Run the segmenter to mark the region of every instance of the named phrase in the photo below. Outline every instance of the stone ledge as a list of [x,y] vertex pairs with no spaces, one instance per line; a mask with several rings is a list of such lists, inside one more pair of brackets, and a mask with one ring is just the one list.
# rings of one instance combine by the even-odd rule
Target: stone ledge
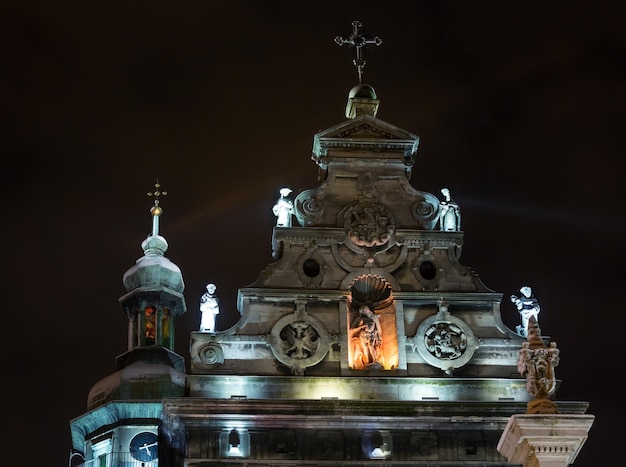
[[508,459],[510,463],[528,466],[547,467],[566,466],[574,462],[588,436],[588,432],[596,418],[592,415],[582,414],[555,414],[543,415],[522,414],[511,417],[497,445],[497,450]]

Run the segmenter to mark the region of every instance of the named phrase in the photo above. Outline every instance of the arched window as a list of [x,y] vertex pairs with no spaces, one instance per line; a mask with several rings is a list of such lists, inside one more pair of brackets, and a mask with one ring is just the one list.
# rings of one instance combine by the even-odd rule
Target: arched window
[[168,307],[161,308],[154,305],[150,304],[142,307],[138,313],[136,324],[137,324],[136,334],[137,338],[137,344],[140,346],[150,346],[154,345],[163,346],[172,349],[173,343],[173,317]]

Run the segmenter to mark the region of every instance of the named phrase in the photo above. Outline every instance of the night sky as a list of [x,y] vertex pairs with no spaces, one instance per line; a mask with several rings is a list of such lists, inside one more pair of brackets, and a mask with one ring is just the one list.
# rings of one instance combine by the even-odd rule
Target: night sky
[[158,177],[168,194],[162,201],[161,233],[171,245],[166,255],[182,269],[188,310],[177,323],[176,351],[188,361],[189,333],[199,326],[198,302],[207,282],[215,282],[222,306],[216,328],[225,329],[237,321],[236,290],[252,283],[271,260],[272,207],[283,185],[297,192],[317,186],[317,166],[310,160],[313,134],[344,121],[345,98],[357,80],[352,49],[335,45],[334,36],[350,34],[352,20],[362,20],[366,33],[381,36],[383,45],[366,53],[365,82],[375,87],[381,102],[378,118],[421,136],[412,185],[441,197],[440,189],[447,186],[461,209],[465,243],[460,263],[475,270],[488,287],[503,294],[502,316],[511,328],[520,318],[508,297],[524,285],[531,286],[542,307],[538,324],[561,350],[559,400],[586,400],[597,419],[575,466],[589,467],[623,461],[624,371],[625,197],[621,189],[626,151],[626,7],[623,2],[546,2],[342,1],[54,2],[9,0],[0,6],[0,50],[2,241],[8,260],[3,272],[5,370],[1,392],[8,435],[3,442],[2,460],[28,465],[66,466],[70,446],[69,421],[85,412],[89,388],[114,371],[114,358],[126,350],[127,321],[117,299],[125,293],[121,276],[143,254],[140,245],[151,229],[148,193]]

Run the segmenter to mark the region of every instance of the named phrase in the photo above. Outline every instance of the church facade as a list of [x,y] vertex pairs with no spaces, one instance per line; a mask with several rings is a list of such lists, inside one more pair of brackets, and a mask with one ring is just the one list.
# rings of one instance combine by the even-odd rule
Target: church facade
[[[584,402],[552,402],[558,384],[552,368],[558,364],[556,348],[542,339],[534,316],[530,321],[536,332],[509,330],[500,318],[501,294],[486,287],[475,272],[460,263],[463,244],[460,210],[445,187],[440,196],[418,190],[409,183],[418,152],[419,137],[376,117],[379,101],[373,87],[360,83],[349,92],[345,120],[314,136],[312,162],[317,166],[319,186],[293,194],[286,188],[274,211],[278,220],[272,234],[273,260],[251,285],[239,289],[237,304],[241,319],[231,328],[221,332],[207,327],[191,333],[188,369],[173,347],[176,320],[186,309],[181,269],[166,258],[167,242],[159,233],[159,184],[154,191],[153,232],[143,243],[144,256],[123,276],[127,293],[119,301],[129,320],[129,350],[117,358],[117,371],[95,384],[89,395],[87,412],[71,421],[72,465],[99,466],[270,466],[453,465],[498,466],[526,464],[539,445],[523,434],[529,432],[523,414],[534,428],[564,422],[564,431],[542,434],[546,446],[566,446],[561,465],[572,463],[593,420]],[[534,373],[539,360],[547,366]],[[528,390],[533,383],[545,392]],[[525,348],[526,364],[519,356]]]

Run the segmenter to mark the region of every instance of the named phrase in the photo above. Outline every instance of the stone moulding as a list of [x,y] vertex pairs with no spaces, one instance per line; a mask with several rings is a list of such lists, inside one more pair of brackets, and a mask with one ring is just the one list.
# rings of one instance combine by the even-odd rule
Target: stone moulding
[[[413,141],[384,140],[382,141],[378,140],[376,141],[360,139],[348,140],[320,139],[319,143],[321,151],[320,155],[326,156],[328,149],[341,149],[377,151],[401,151],[402,155],[408,155],[412,154],[412,150],[414,145]],[[391,158],[390,155],[386,155],[385,159]],[[397,155],[395,158],[400,159]]]
[[363,115],[354,119],[348,120],[315,135],[313,145],[313,159],[317,160],[327,154],[328,149],[345,148],[352,151],[360,149],[373,150],[389,149],[395,152],[400,152],[399,156],[413,156],[417,151],[419,143],[419,137],[402,129],[369,115]]
[[380,128],[376,127],[369,123],[364,123],[351,127],[346,130],[335,135],[335,138],[347,138],[358,133],[369,132],[386,139],[395,139],[396,135],[390,133]]
[[[342,401],[361,400],[430,402],[434,401],[452,403],[456,401],[481,402],[493,405],[495,401],[499,405],[515,404],[515,409],[510,414],[523,412],[529,399],[523,380],[503,378],[403,377],[369,377],[366,372],[359,376],[342,377],[298,376],[263,376],[216,374],[191,374],[187,379],[190,397],[203,397],[214,400],[223,399],[230,399],[232,395],[244,396],[249,400],[255,399],[300,400],[322,400],[333,398]],[[578,402],[556,401],[561,412],[584,413],[589,404]]]
[[342,243],[345,239],[346,234],[343,228],[304,228],[292,227],[290,228],[276,228],[274,236],[276,240],[292,244],[302,244],[306,245],[314,243],[319,246],[324,246]]
[[[306,228],[298,227],[292,227],[290,228],[276,228],[274,236],[277,241],[282,241],[293,244],[315,244],[321,246],[340,244],[344,242],[347,234],[343,228],[329,227]],[[395,230],[396,239],[395,243],[399,245],[403,245],[409,248],[421,248],[428,246],[431,248],[441,248],[446,249],[452,247],[458,247],[463,245],[463,232],[448,232],[400,229]]]
[[512,416],[507,424],[497,445],[497,450],[513,464],[534,465],[566,466],[574,462],[588,436],[588,432],[596,418],[592,415],[582,414],[518,414]]

